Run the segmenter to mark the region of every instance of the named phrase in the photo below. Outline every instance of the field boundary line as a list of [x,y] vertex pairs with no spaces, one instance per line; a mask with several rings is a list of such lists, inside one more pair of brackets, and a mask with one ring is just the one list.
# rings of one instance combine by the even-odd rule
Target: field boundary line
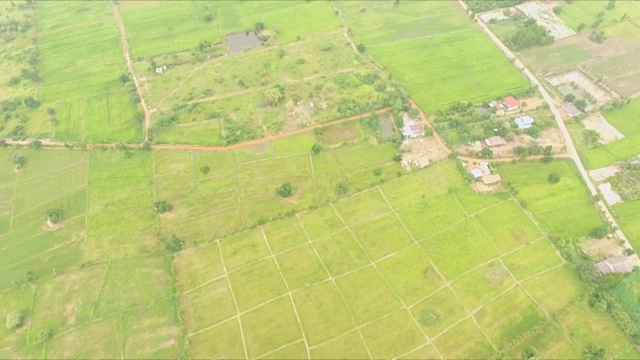
[[32,321],[34,313],[35,301],[36,291],[38,286],[36,282],[32,288],[32,292],[30,308],[30,313],[28,325],[27,336],[27,344],[28,346],[31,342]]
[[551,319],[551,317],[547,310],[534,298],[531,294],[522,284],[512,273],[506,266],[503,262],[502,259],[497,260],[503,265],[511,277],[516,283],[525,293],[542,311],[546,317],[547,319]]
[[[338,286],[334,278],[331,273],[322,259],[319,255],[305,227],[300,218],[299,214],[295,214],[298,220],[313,251],[316,256],[322,267],[329,277],[329,279],[332,283],[338,294],[355,330],[357,331],[364,347],[369,357],[369,359],[373,359],[371,352],[357,323],[351,309],[347,303],[342,292]],[[317,344],[311,347],[321,346]]]
[[[152,172],[153,190],[154,202],[158,201],[157,191],[156,172],[156,159],[155,154],[152,150],[151,154]],[[161,232],[161,228],[160,224],[159,215],[157,211],[154,211],[154,215],[157,231],[159,233]]]
[[72,240],[67,241],[59,244],[53,247],[22,260],[18,262],[12,264],[4,268],[0,269],[0,271],[4,271],[12,268],[16,266],[32,260],[37,257],[47,253],[55,250],[59,248],[72,243],[77,242],[77,241],[72,239]]
[[85,236],[82,252],[82,260],[84,264],[86,262],[87,254],[87,247],[89,231],[88,219],[89,217],[89,210],[90,206],[89,202],[90,198],[89,194],[90,186],[89,188],[90,176],[91,152],[89,152],[88,159],[86,167],[86,172],[85,177],[86,181],[85,198],[85,232],[84,230]]
[[242,204],[242,197],[241,195],[239,182],[238,175],[238,166],[236,157],[234,152],[232,152],[232,156],[234,169],[235,187],[236,191],[236,200],[237,200],[240,212],[241,222],[243,229],[246,225],[246,224],[243,207]]
[[[79,186],[70,190],[63,192],[49,199],[40,202],[36,205],[24,210],[19,213],[15,214],[14,217],[18,217],[33,210],[40,206],[70,195],[81,190],[86,187],[87,187],[87,184],[83,184]],[[88,174],[88,169],[87,172]]]
[[284,349],[292,345],[294,345],[300,342],[304,341],[304,339],[299,339],[294,341],[283,345],[273,350],[271,350],[256,357],[254,358],[257,359],[261,359],[280,350]]
[[430,345],[432,346],[440,358],[441,360],[444,359],[444,358],[433,342],[431,342],[427,344],[423,344],[407,352],[397,356],[392,359],[395,360],[402,359],[406,356],[416,351],[426,347]]
[[457,300],[471,317],[473,321],[478,329],[489,343],[494,351],[498,351],[496,347],[486,334],[480,327],[477,321],[467,307],[461,300],[458,294],[452,286],[450,282],[443,276],[441,272],[435,264],[432,259],[427,253],[420,245],[399,215],[391,205],[381,189],[378,185],[377,188],[378,190],[389,207],[395,213],[398,220],[403,226],[405,230],[410,236],[414,243],[423,254],[429,261],[431,265],[455,296]]
[[183,291],[179,294],[181,296],[187,294],[196,290],[209,284],[226,277],[226,275],[222,274],[224,275],[221,275],[206,281],[191,288],[187,290]]
[[[48,233],[48,231],[42,231],[36,234],[18,241],[13,244],[14,245],[7,246],[0,248],[0,253],[4,250],[9,249],[24,242],[32,239],[41,235]],[[76,215],[75,217],[68,219],[61,223],[59,224],[61,225],[66,224],[64,223],[70,222],[82,216],[86,216],[86,214],[79,214],[81,215]],[[4,243],[4,236],[12,235],[11,231],[0,236],[0,244],[1,246],[3,241]],[[37,222],[35,221],[31,222],[26,225],[30,225]]]
[[119,327],[120,347],[121,360],[124,360],[124,347],[125,345],[123,327],[123,323],[124,313],[121,313],[120,316]]
[[94,304],[91,310],[88,323],[92,323],[93,319],[94,313],[99,303],[101,295],[107,279],[111,266],[112,262],[110,260],[107,264],[107,268],[101,284]]
[[300,329],[307,353],[307,358],[311,359],[310,351],[308,342],[299,316],[291,290],[278,262],[276,257],[273,252],[270,246],[269,242],[262,226],[260,228],[261,232],[270,254],[273,259],[275,264],[288,292],[289,298],[295,314],[298,325]]
[[434,34],[426,35],[410,38],[402,39],[394,41],[388,41],[376,43],[369,44],[368,47],[372,47],[372,48],[379,45],[383,45],[400,43],[419,39],[435,37],[456,33],[463,32],[472,31],[477,30],[474,28],[470,28],[466,29],[462,29],[446,32]]
[[[417,327],[424,337],[428,344],[431,340],[422,327],[413,315],[406,304],[398,294],[393,287],[389,281],[379,269],[362,244],[355,233],[351,230],[332,203],[330,205],[336,215],[354,239],[355,241],[366,256],[375,270],[375,271],[383,282],[388,291],[399,301],[403,308]],[[377,186],[380,195],[382,193]]]
[[472,219],[487,237],[493,246],[498,252],[499,256],[502,256],[503,254],[502,250],[498,247],[493,236],[491,236],[475,217],[468,214],[468,213],[464,208],[458,199],[455,195],[455,192],[450,193],[460,208],[467,217]]
[[317,184],[317,180],[315,175],[315,171],[313,163],[312,154],[309,154],[309,159],[311,170],[311,175],[313,183],[313,187],[314,193],[315,203],[318,204]]
[[[229,278],[226,264],[221,250],[221,246],[218,246],[218,250],[223,267],[225,277],[227,280],[228,287],[232,297],[236,310],[237,315],[236,316],[238,321],[245,357],[247,359],[249,358],[247,348],[246,342],[244,334],[244,330],[242,324],[239,307]],[[189,336],[188,333],[185,338]]]
[[82,125],[82,134],[81,141],[84,142],[86,137],[86,110],[87,104],[86,106],[87,96],[83,97],[83,106]]

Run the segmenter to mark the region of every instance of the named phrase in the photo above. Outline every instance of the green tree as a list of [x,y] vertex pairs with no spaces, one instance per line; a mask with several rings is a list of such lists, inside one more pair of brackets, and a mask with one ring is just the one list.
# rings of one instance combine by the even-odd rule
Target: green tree
[[51,224],[57,224],[61,222],[63,218],[63,214],[62,210],[57,208],[55,208],[47,210],[47,214],[48,220]]
[[51,338],[51,330],[47,328],[44,328],[40,330],[37,335],[37,338],[39,342],[43,343],[47,341]]
[[265,99],[269,105],[276,105],[283,97],[283,95],[279,89],[275,88],[270,88],[265,91],[264,96],[265,94]]
[[12,312],[7,315],[6,320],[6,328],[10,330],[14,330],[22,326],[24,318],[22,313],[18,312]]
[[483,147],[479,153],[479,156],[484,159],[489,159],[494,157],[494,154],[492,150],[488,147]]
[[343,181],[343,182],[340,183],[336,185],[335,193],[339,196],[345,195],[349,193],[349,187],[347,183]]
[[23,168],[26,163],[26,158],[19,152],[14,152],[12,155],[12,161],[16,168]]
[[23,101],[26,106],[30,108],[35,109],[39,107],[40,106],[40,102],[31,96],[26,96]]
[[364,53],[366,50],[366,46],[363,44],[358,44],[357,47],[357,51],[361,53]]
[[559,174],[557,173],[550,173],[548,177],[548,182],[552,184],[555,184],[559,182],[561,178]]
[[608,228],[606,225],[604,226],[595,227],[590,231],[589,235],[593,238],[600,239],[604,238],[607,234],[609,229]]
[[201,167],[200,166],[200,171],[203,175],[207,175],[209,173],[210,169],[210,167],[206,165],[205,165]]
[[559,14],[562,12],[562,7],[558,6],[554,6],[553,9],[554,14],[558,15]]
[[582,358],[585,360],[604,360],[605,358],[605,349],[599,345],[598,344],[594,344],[592,343],[585,348],[582,353]]
[[373,175],[376,176],[381,176],[382,172],[382,171],[381,167],[375,167],[372,171]]
[[315,143],[312,147],[312,151],[315,155],[316,154],[320,153],[323,149],[322,145],[318,143]]
[[262,22],[256,22],[255,27],[255,31],[258,32],[263,31],[261,30],[265,29],[265,24]]
[[540,359],[540,355],[537,349],[533,347],[527,347],[522,353],[522,360],[538,360]]
[[160,214],[173,211],[173,205],[169,203],[166,201],[156,201],[154,207],[155,212],[159,214]]
[[287,182],[285,183],[284,183],[276,189],[276,191],[281,197],[286,198],[291,197],[294,193],[294,189],[291,183]]
[[165,240],[165,249],[173,253],[181,251],[183,248],[184,244],[183,240],[180,239],[174,234],[169,237],[169,238]]

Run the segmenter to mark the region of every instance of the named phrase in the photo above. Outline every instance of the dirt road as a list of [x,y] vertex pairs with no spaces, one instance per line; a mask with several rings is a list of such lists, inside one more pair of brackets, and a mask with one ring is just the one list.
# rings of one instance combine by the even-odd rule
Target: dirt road
[[128,70],[134,82],[140,101],[141,105],[143,109],[145,118],[144,123],[144,137],[145,141],[148,141],[148,131],[151,125],[151,115],[147,107],[137,78],[133,70],[129,53],[126,38],[125,28],[120,16],[118,6],[111,1],[110,0],[110,5],[112,9],[114,17],[119,29],[119,33],[122,45],[123,52]]
[[[544,99],[549,106],[554,116],[558,126],[564,138],[568,153],[571,158],[575,163],[584,182],[587,186],[592,196],[598,195],[598,191],[588,175],[588,174],[578,155],[569,133],[562,119],[561,115],[552,98],[541,83],[535,76],[497,37],[477,15],[475,19],[482,30],[492,41],[514,64],[526,77],[532,84],[537,86]],[[597,205],[611,226],[615,229],[615,233],[619,239],[624,240],[626,248],[632,249],[631,245],[624,234],[619,228],[619,226],[606,205],[603,201],[598,201]],[[457,1],[463,9],[467,10],[467,5],[461,0]]]
[[[228,151],[240,148],[258,145],[272,141],[297,135],[311,131],[315,129],[342,123],[346,121],[354,121],[371,115],[371,112],[365,113],[324,123],[315,124],[311,126],[272,136],[241,142],[227,146],[211,146],[189,145],[152,145],[152,149],[181,150],[212,151]],[[41,146],[45,148],[64,148],[68,143],[57,141],[42,142]],[[86,145],[86,148],[91,149],[97,147],[115,147],[119,144],[113,143],[91,143]],[[29,146],[31,142],[30,140],[16,141],[9,140],[5,142],[9,145]],[[375,111],[376,114],[379,114],[391,111],[392,107],[388,107]],[[127,146],[141,147],[141,144],[128,144]]]

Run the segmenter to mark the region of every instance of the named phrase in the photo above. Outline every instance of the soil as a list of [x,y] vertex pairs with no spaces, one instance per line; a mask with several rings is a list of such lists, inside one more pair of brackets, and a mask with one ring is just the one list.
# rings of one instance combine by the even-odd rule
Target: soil
[[582,121],[585,128],[589,130],[593,130],[597,132],[600,136],[601,142],[605,144],[618,140],[623,139],[625,136],[613,126],[607,122],[605,118],[600,114],[595,114],[590,116]]
[[575,83],[578,88],[583,90],[592,96],[598,104],[604,104],[613,98],[606,90],[599,86],[583,73],[577,70],[571,71],[551,76],[547,78],[550,84],[557,87],[563,84]]
[[341,142],[357,139],[360,135],[360,131],[357,125],[353,124],[341,124],[332,127],[324,131],[322,135],[322,142],[329,145],[343,143]]
[[405,140],[401,145],[401,149],[403,160],[403,164],[406,168],[410,168],[410,163],[417,167],[419,166],[415,163],[422,163],[426,165],[425,160],[428,160],[429,164],[443,160],[447,158],[449,154],[440,144],[438,140],[433,136],[428,136],[426,137],[419,137]]
[[609,257],[619,255],[623,255],[623,251],[625,250],[625,246],[619,245],[617,238],[611,238],[606,237],[602,239],[589,239],[585,241],[582,246],[585,251],[589,254],[597,256]]
[[479,181],[472,183],[470,186],[473,191],[478,194],[489,194],[504,191],[501,185],[502,184],[486,185]]
[[620,172],[620,167],[616,165],[612,165],[612,166],[602,168],[589,171],[589,174],[592,179],[596,182],[600,182],[614,176]]
[[293,102],[288,102],[286,105],[286,114],[285,118],[284,131],[288,131],[298,129],[310,125],[312,122],[311,116],[312,110],[309,104],[304,102],[299,102],[294,105]]
[[62,224],[56,224],[52,223],[48,218],[47,220],[44,227],[42,228],[48,231],[54,231],[62,227]]

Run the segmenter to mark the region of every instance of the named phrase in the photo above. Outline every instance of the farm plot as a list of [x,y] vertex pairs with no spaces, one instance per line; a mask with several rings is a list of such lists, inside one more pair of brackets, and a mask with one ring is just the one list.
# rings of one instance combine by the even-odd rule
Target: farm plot
[[[529,210],[550,236],[565,237],[579,237],[586,236],[593,228],[606,225],[597,210],[592,204],[588,192],[569,163],[565,161],[556,161],[549,164],[534,162],[504,165],[499,168],[500,175],[513,186],[519,201]],[[560,182],[552,184],[548,179],[551,173],[559,174]]]
[[613,211],[615,216],[618,221],[621,228],[624,233],[628,238],[634,249],[640,249],[640,200],[634,200],[636,201],[625,202],[621,204],[618,204],[613,207]]
[[[440,110],[460,101],[468,101],[478,103],[509,93],[526,89],[528,83],[507,60],[475,26],[455,3],[431,2],[411,2],[394,5],[390,3],[374,2],[345,2],[338,5],[344,13],[345,20],[354,33],[356,39],[367,47],[367,51],[397,79],[422,109],[428,111]],[[474,49],[474,58],[468,56],[468,49]],[[388,22],[397,23],[397,26],[389,26]],[[427,21],[433,17],[438,17],[435,21]],[[436,26],[447,22],[446,26]]]
[[[191,356],[203,357],[230,354],[235,356],[270,357],[283,351],[297,357],[350,353],[362,357],[399,357],[431,346],[443,356],[492,355],[496,350],[507,349],[516,337],[527,343],[537,339],[530,336],[546,329],[548,316],[573,310],[567,306],[583,295],[585,290],[574,273],[561,266],[562,261],[549,242],[513,201],[492,197],[493,201],[484,201],[484,196],[465,193],[461,197],[467,209],[478,209],[468,216],[461,208],[462,220],[439,218],[426,223],[444,231],[417,242],[410,230],[417,220],[404,218],[401,211],[412,204],[425,201],[415,192],[397,208],[391,206],[388,197],[398,204],[397,194],[406,189],[406,179],[414,179],[425,185],[435,181],[432,190],[445,196],[451,183],[463,189],[453,162],[444,162],[422,171],[389,182],[328,205],[192,248],[179,254],[174,260]],[[493,233],[500,242],[505,234],[513,234],[513,245],[494,244]],[[555,296],[548,288],[570,286],[571,291]],[[519,309],[506,319],[503,312],[505,308]],[[211,336],[224,337],[225,341],[210,343]],[[505,207],[498,215],[491,217],[495,208]],[[213,315],[207,310],[213,306],[220,310]],[[607,322],[606,327],[617,333],[617,328]],[[611,347],[617,351],[620,341]],[[469,251],[469,244],[479,247]]]
[[599,21],[595,27],[605,27],[619,23],[621,21],[632,21],[640,17],[640,6],[636,3],[632,1],[617,1],[613,7],[608,6],[608,2],[599,2],[580,1],[569,4],[563,3],[559,3],[562,9],[557,16],[563,20],[565,24],[574,30],[588,32],[595,22]]
[[640,100],[633,100],[628,104],[618,109],[603,113],[603,116],[608,122],[625,136],[625,138],[607,144],[584,150],[582,154],[586,161],[586,166],[591,169],[595,169],[608,166],[615,162],[624,160],[640,154]]
[[[159,111],[153,115],[155,140],[159,142],[178,142],[196,144],[226,144],[252,138],[276,134],[288,130],[294,130],[314,123],[325,122],[384,108],[402,93],[393,87],[377,71],[365,64],[341,34],[325,34],[314,38],[286,45],[261,49],[259,57],[250,52],[210,60],[196,67],[185,65],[171,67],[161,76],[148,74],[144,92],[149,104]],[[139,67],[139,71],[148,72],[147,68]]]
[[[78,141],[121,141],[134,142],[140,139],[140,124],[135,120],[137,107],[130,97],[129,92],[119,77],[126,72],[118,30],[110,9],[106,3],[86,5],[74,2],[44,3],[37,7],[36,16],[49,31],[41,31],[38,41],[39,50],[41,57],[40,64],[41,90],[39,94],[39,100],[44,103],[42,107],[51,107],[57,123],[54,137],[61,140]],[[88,20],[80,16],[64,16],[55,20],[48,20],[57,14],[65,12],[74,13],[94,12],[94,17]]]
[[[444,109],[459,101],[468,101],[474,103],[481,103],[508,93],[526,90],[527,82],[500,52],[496,50],[490,42],[478,29],[468,29],[467,31],[442,34],[436,36],[370,46],[368,51],[395,76],[422,109],[429,111]],[[478,57],[470,58],[467,50],[472,48]]]
[[46,151],[37,151],[23,149],[19,151],[27,161],[26,165],[14,174],[13,166],[8,164],[13,151],[4,150],[0,152],[3,159],[0,193],[1,214],[0,219],[0,262],[0,290],[37,279],[50,277],[56,272],[74,267],[81,263],[86,233],[86,194],[88,163],[87,153],[77,152],[67,152],[56,154]]

